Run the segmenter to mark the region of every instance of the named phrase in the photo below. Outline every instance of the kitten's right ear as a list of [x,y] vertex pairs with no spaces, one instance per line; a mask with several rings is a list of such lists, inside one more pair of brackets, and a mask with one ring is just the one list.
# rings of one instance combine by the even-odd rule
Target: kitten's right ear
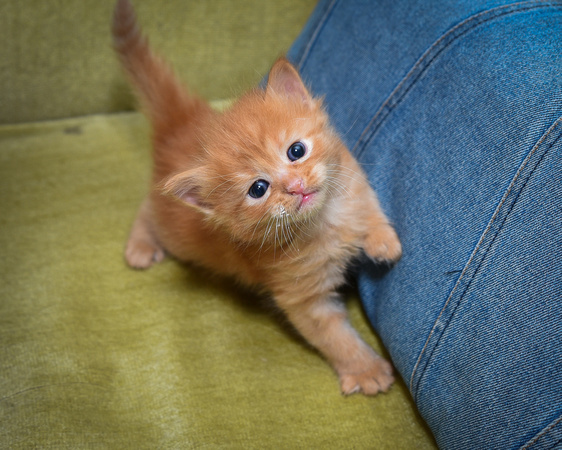
[[281,95],[298,99],[308,104],[312,104],[312,97],[308,91],[294,66],[285,58],[279,58],[273,66],[269,74],[266,91],[266,95],[272,92]]
[[195,170],[180,173],[169,178],[164,184],[162,189],[164,193],[172,195],[192,207],[208,215],[212,214],[213,210],[211,206],[202,195],[200,182]]

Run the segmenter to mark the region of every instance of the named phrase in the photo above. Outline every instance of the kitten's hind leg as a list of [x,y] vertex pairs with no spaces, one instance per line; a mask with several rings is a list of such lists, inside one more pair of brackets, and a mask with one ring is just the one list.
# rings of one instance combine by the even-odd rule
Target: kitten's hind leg
[[140,269],[145,269],[149,267],[154,263],[162,261],[165,255],[164,250],[157,241],[152,230],[150,201],[147,197],[142,204],[132,227],[125,250],[125,259],[130,267]]
[[277,301],[298,331],[315,347],[319,350],[335,369],[339,376],[342,393],[346,395],[361,392],[366,395],[374,395],[380,392],[386,392],[394,381],[392,366],[369,347],[359,336],[348,321],[345,308],[332,297],[337,295],[333,293],[322,297],[302,302],[283,305],[283,301]]

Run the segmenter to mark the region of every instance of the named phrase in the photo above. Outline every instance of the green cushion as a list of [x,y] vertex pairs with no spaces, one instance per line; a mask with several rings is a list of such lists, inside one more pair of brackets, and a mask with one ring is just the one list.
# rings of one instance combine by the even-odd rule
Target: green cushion
[[[122,252],[130,225],[147,186],[149,175],[149,141],[146,121],[137,112],[0,127],[0,416],[0,448],[336,448],[435,448],[433,440],[418,416],[403,381],[398,381],[389,393],[372,398],[356,395],[346,398],[339,393],[337,378],[327,364],[295,335],[267,301],[197,269],[168,260],[146,271],[130,270],[123,261]],[[356,299],[350,299],[351,318],[359,331],[377,350],[381,348],[367,324]]]
[[[111,47],[110,26],[114,0],[81,0],[58,2],[39,0],[2,0],[0,7],[0,123],[16,123],[132,109],[132,98],[127,89]],[[246,0],[242,1],[220,0],[133,0],[142,26],[155,48],[167,58],[193,89],[209,99],[231,98],[256,83],[268,69],[277,56],[286,51],[304,24],[314,5],[314,0]]]

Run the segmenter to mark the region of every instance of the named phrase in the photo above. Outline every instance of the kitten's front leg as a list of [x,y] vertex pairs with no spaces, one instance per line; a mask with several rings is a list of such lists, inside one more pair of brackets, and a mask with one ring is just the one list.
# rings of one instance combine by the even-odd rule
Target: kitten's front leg
[[357,392],[362,392],[367,395],[374,395],[380,392],[386,392],[393,383],[392,366],[369,347],[358,335],[348,321],[345,309],[338,301],[335,292],[323,296],[296,302],[294,300],[285,302],[279,298],[278,302],[290,320],[304,338],[321,352],[334,368],[339,376],[342,393],[347,395]]
[[387,218],[376,201],[373,201],[373,206],[368,219],[368,228],[367,235],[364,242],[364,250],[371,259],[381,262],[394,263],[398,261],[402,255],[402,247],[400,241],[396,232],[389,222]]
[[151,216],[152,212],[149,198],[145,199],[138,212],[134,223],[131,230],[125,251],[125,258],[130,267],[141,269],[145,269],[151,266],[153,263],[162,261],[165,255],[163,249],[157,241],[151,229]]

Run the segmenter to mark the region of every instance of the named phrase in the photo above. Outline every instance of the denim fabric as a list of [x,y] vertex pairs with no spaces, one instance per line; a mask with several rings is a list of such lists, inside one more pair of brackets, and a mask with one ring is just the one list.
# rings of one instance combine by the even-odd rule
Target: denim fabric
[[381,336],[399,371],[408,384],[420,411],[432,429],[440,447],[449,449],[510,448],[543,449],[562,448],[562,138],[562,1],[529,1],[517,2],[482,0],[429,2],[421,0],[321,1],[289,54],[316,95],[323,95],[333,122],[364,167],[403,243],[404,257],[388,274],[369,264],[361,269],[359,278],[362,300],[371,323]]

